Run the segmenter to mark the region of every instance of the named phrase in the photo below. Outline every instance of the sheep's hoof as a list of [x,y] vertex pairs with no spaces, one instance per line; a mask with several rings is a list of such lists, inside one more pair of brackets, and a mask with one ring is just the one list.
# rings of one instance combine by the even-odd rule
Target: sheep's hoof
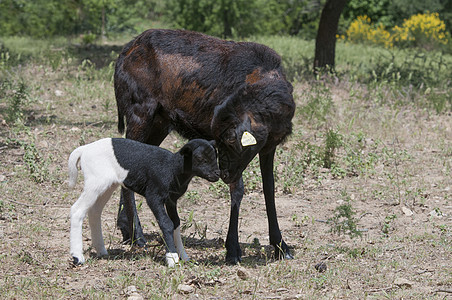
[[289,248],[285,242],[283,241],[280,242],[280,243],[275,246],[275,259],[281,260],[286,259],[286,260],[290,260],[294,259],[293,255],[290,252]]
[[240,256],[227,256],[226,259],[226,263],[232,265],[238,265],[236,264],[241,263],[242,260]]
[[291,260],[294,259],[293,255],[289,252],[288,251],[284,253],[279,253],[279,254],[278,258],[281,259]]

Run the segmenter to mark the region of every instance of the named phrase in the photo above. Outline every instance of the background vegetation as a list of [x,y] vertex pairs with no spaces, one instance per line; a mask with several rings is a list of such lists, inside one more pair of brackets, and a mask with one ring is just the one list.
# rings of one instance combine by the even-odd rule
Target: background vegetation
[[[17,1],[0,1],[0,235],[0,295],[2,299],[37,298],[117,298],[141,295],[147,299],[212,297],[256,299],[263,298],[371,298],[442,299],[452,292],[451,174],[452,170],[452,57],[450,49],[450,1],[411,1],[395,0],[349,1],[339,24],[335,74],[313,74],[314,41],[318,20],[324,1],[276,0],[237,1],[79,0]],[[220,36],[263,43],[280,53],[288,79],[293,83],[297,108],[293,133],[286,143],[278,147],[275,163],[277,208],[283,235],[296,254],[294,262],[275,261],[268,246],[267,229],[258,160],[254,159],[244,173],[246,199],[242,203],[240,231],[244,260],[241,266],[224,266],[224,239],[228,223],[229,199],[227,186],[220,182],[211,185],[197,178],[181,202],[180,209],[187,251],[194,261],[169,271],[163,263],[163,247],[155,221],[141,198],[137,199],[142,224],[150,242],[147,249],[133,249],[121,243],[120,233],[115,229],[118,193],[107,206],[102,219],[109,257],[97,260],[91,248],[86,248],[87,266],[73,269],[68,252],[69,209],[81,191],[81,181],[75,190],[69,190],[65,184],[67,155],[76,147],[104,137],[116,137],[116,108],[113,87],[114,62],[123,45],[143,30],[154,27],[187,28]],[[162,146],[174,151],[186,141],[172,134]],[[86,229],[84,236],[89,246],[89,233]]]
[[[2,0],[0,4],[0,30],[2,36],[21,35],[36,37],[64,36],[90,33],[100,36],[104,34],[111,35],[120,32],[138,33],[151,26],[153,22],[165,21],[170,26],[199,31],[218,36],[229,37],[244,37],[252,35],[270,35],[279,34],[297,36],[309,40],[315,37],[319,15],[326,0],[260,0],[244,1],[223,0],[219,1],[209,0],[100,0],[38,0],[34,1],[16,0]],[[452,15],[452,5],[450,1],[444,0],[421,1],[397,0],[393,1],[385,0],[350,0],[344,10],[339,29],[339,34],[344,34],[351,23],[360,16],[366,15],[375,23],[380,24],[385,28],[391,28],[402,25],[405,19],[420,13],[438,13],[439,18],[447,24],[447,32],[451,33]]]

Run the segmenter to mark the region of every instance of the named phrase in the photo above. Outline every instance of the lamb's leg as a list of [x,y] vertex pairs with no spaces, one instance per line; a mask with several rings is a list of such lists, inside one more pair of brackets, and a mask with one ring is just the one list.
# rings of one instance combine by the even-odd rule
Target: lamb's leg
[[98,257],[109,255],[105,247],[102,233],[101,222],[101,214],[104,207],[107,202],[110,198],[113,192],[117,187],[119,185],[115,184],[109,188],[100,196],[96,202],[88,211],[89,225],[90,225],[92,241],[93,246],[96,250]]
[[85,259],[83,253],[82,231],[83,221],[87,212],[96,202],[99,195],[95,191],[87,189],[85,183],[85,188],[78,200],[72,205],[71,209],[71,213],[70,248],[70,252],[73,258],[73,263],[76,265],[85,263]]
[[177,212],[177,203],[173,201],[169,201],[166,205],[167,212],[170,218],[174,225],[173,224],[174,227],[173,236],[176,248],[180,258],[184,261],[188,261],[190,259],[189,258],[184,248],[183,242],[181,237],[180,228],[180,219]]
[[165,202],[161,197],[157,195],[150,188],[146,195],[147,203],[157,220],[160,228],[163,234],[163,238],[166,246],[167,251],[166,256],[166,260],[168,267],[173,267],[179,262],[179,258],[174,241],[173,233],[174,231],[174,225],[166,211],[163,203]]

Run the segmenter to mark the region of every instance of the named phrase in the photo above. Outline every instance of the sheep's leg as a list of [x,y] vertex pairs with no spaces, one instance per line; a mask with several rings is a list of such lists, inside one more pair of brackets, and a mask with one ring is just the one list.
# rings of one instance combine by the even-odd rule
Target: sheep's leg
[[227,252],[226,257],[226,261],[232,264],[236,264],[241,261],[241,257],[242,253],[240,248],[238,236],[238,221],[240,205],[243,198],[244,190],[243,178],[242,177],[235,183],[230,184],[231,207],[230,220],[229,227],[227,235],[226,244],[225,242]]
[[185,250],[181,236],[180,229],[180,219],[177,212],[177,203],[174,201],[170,201],[166,203],[166,209],[168,214],[170,218],[173,223],[174,230],[173,233],[174,242],[176,247],[177,253],[178,253],[180,258],[184,261],[188,261],[190,259],[189,258]]
[[275,256],[278,260],[280,258],[291,259],[293,258],[287,245],[283,240],[279,227],[277,217],[275,202],[274,177],[273,170],[274,157],[275,149],[267,154],[260,154],[259,156],[261,173],[262,174],[263,188],[269,227],[269,234],[270,244],[275,247]]
[[[127,117],[127,125],[126,138],[135,140],[152,145],[159,145],[169,133],[169,119],[156,113],[157,109],[157,101],[150,99],[143,104],[131,109],[131,115]],[[145,246],[146,242],[143,234],[142,229],[136,210],[135,198],[133,192],[125,193],[122,188],[117,221],[117,225],[123,236],[123,241],[128,241],[132,242],[132,236],[133,234],[134,242],[139,246]],[[133,211],[133,225],[134,231],[130,231],[129,220],[125,210],[126,206],[126,202]],[[142,115],[138,113],[142,111],[147,112]]]
[[109,188],[100,196],[96,202],[88,211],[89,225],[90,225],[92,241],[93,246],[96,250],[98,256],[104,256],[109,254],[105,248],[102,232],[101,223],[101,214],[104,207],[107,202],[110,198],[113,192],[117,187],[119,185],[115,184]]
[[134,192],[126,188],[122,187],[118,215],[117,225],[120,229],[123,236],[123,241],[137,246],[144,247],[146,242],[139,219],[137,213],[136,204],[135,199]]
[[[73,258],[73,262],[75,265],[79,264],[83,264],[85,260],[83,253],[82,231],[83,221],[89,209],[94,205],[98,198],[98,193],[94,191],[85,188],[78,200],[72,205],[71,209],[71,213],[70,248],[70,252]],[[85,187],[89,185],[85,185]]]

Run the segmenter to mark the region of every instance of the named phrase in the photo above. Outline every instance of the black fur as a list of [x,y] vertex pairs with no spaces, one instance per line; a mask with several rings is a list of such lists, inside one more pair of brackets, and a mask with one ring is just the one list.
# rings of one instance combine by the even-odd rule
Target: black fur
[[[238,240],[238,220],[239,208],[243,195],[242,171],[259,152],[266,205],[269,224],[270,242],[277,251],[277,257],[291,258],[289,249],[282,239],[277,220],[274,195],[273,160],[276,147],[291,133],[292,126],[291,121],[294,114],[295,106],[292,95],[292,85],[286,80],[281,67],[281,59],[275,51],[263,45],[247,42],[226,41],[198,33],[180,30],[147,30],[125,46],[116,63],[114,82],[118,113],[118,128],[121,133],[125,130],[124,117],[127,124],[126,137],[158,146],[172,129],[189,139],[197,138],[214,139],[218,146],[221,177],[231,187],[231,218],[226,242],[227,252],[226,260],[235,263],[241,260],[241,252]],[[125,227],[128,218],[121,212],[118,217],[118,225],[125,239],[130,238],[130,233]],[[243,147],[240,141],[244,131],[250,132],[258,142],[254,145]],[[135,217],[139,244],[143,242],[141,228],[137,217]],[[134,205],[133,195],[123,195],[120,203],[128,202]]]
[[[123,184],[126,188],[145,197],[148,205],[154,214],[163,233],[164,239],[169,252],[176,252],[173,237],[173,230],[180,226],[180,220],[176,210],[177,201],[186,191],[189,183],[194,176],[198,176],[212,182],[219,180],[219,171],[214,143],[199,139],[191,140],[176,153],[154,146],[141,143],[128,139],[113,138],[112,143],[115,157],[122,168],[129,170]],[[133,223],[129,222],[129,229],[133,227]],[[131,208],[125,206],[126,211]]]

